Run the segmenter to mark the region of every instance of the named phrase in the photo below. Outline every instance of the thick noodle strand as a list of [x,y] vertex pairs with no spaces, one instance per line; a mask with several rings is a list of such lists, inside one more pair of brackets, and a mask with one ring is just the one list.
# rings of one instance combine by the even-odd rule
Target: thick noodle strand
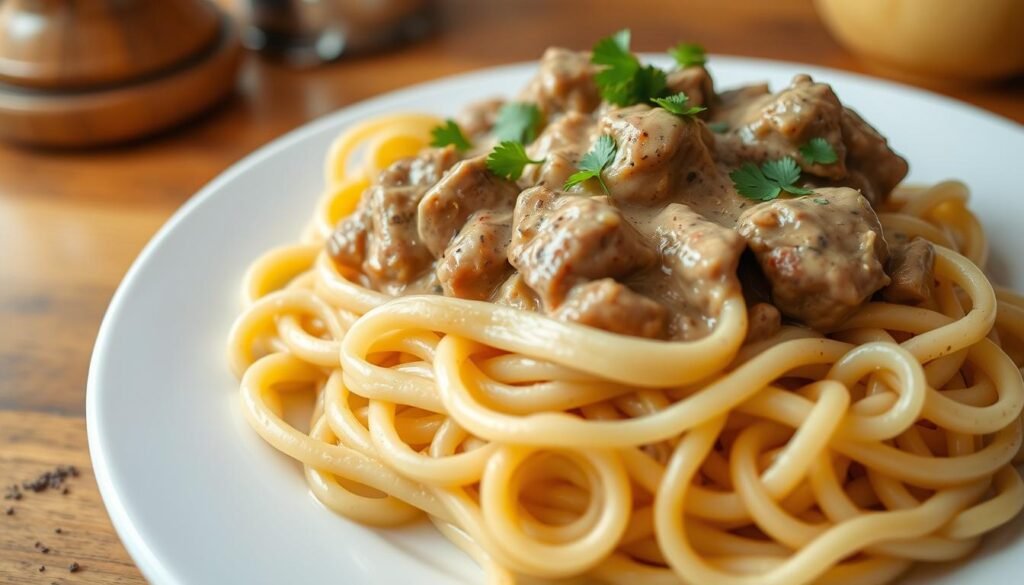
[[[742,297],[726,298],[713,331],[701,340],[664,342],[622,336],[495,304],[435,296],[390,297],[360,285],[360,276],[339,270],[323,252],[323,242],[339,219],[352,212],[374,173],[425,146],[436,118],[406,114],[370,120],[338,137],[327,163],[328,186],[301,243],[271,250],[252,264],[242,286],[244,307],[229,336],[228,362],[241,381],[242,406],[249,423],[267,443],[303,464],[312,494],[329,508],[360,523],[386,527],[427,519],[483,568],[492,584],[548,581],[637,585],[702,584],[726,585],[887,584],[918,562],[949,561],[969,555],[984,534],[1011,520],[1024,506],[1024,483],[1012,464],[1022,448],[1024,297],[991,285],[982,270],[988,249],[984,232],[967,207],[968,189],[958,182],[897,190],[880,216],[887,232],[928,239],[936,246],[934,298],[918,308],[872,301],[829,335],[787,326],[771,338],[744,345],[748,313]],[[286,421],[283,395],[305,396],[313,406],[311,421]]]

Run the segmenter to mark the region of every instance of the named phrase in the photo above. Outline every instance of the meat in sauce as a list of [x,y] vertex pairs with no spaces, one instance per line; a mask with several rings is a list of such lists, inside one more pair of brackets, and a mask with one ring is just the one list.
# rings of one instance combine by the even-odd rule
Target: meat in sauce
[[590,62],[590,52],[581,52],[558,48],[548,48],[541,59],[538,73],[519,96],[519,100],[536,104],[542,113],[550,119],[561,113],[572,112],[590,113],[602,102],[594,77],[597,68]]
[[487,170],[483,156],[460,161],[423,195],[417,206],[417,222],[419,239],[435,258],[439,256],[473,213],[484,209],[501,210],[511,210],[515,204],[519,191],[514,183],[494,175]]
[[699,337],[710,329],[725,300],[740,293],[740,287],[736,274],[737,265],[745,245],[743,238],[735,231],[707,219],[699,213],[681,203],[671,203],[647,220],[636,218],[636,225],[657,250],[659,261],[655,267],[628,281],[635,289],[659,299],[673,310],[674,317],[669,323],[669,331],[673,337]]
[[[930,294],[933,251],[923,239],[898,243],[890,251],[874,209],[907,173],[907,163],[890,149],[885,139],[841,102],[829,86],[802,75],[776,94],[761,84],[718,93],[707,70],[699,65],[667,73],[669,91],[682,91],[707,111],[686,118],[652,105],[617,107],[601,102],[589,53],[550,48],[541,59],[539,72],[515,100],[537,105],[543,123],[526,153],[543,164],[530,165],[516,183],[493,175],[478,152],[463,156],[450,147],[429,150],[386,168],[366,192],[355,213],[341,221],[326,246],[335,262],[365,276],[363,284],[393,294],[436,292],[455,297],[490,301],[621,334],[662,339],[696,339],[712,331],[726,299],[748,297],[748,340],[764,339],[777,332],[784,318],[823,330],[837,326],[877,292],[890,302],[919,303]],[[758,163],[791,156],[802,169],[801,184],[814,189],[812,195],[757,202],[738,193],[728,173],[745,163]],[[563,185],[601,135],[613,137],[617,154],[601,175],[609,193],[595,180],[564,191]],[[473,105],[456,119],[473,142],[488,143],[502,99]],[[800,148],[815,137],[826,141],[837,155],[834,164],[806,159]],[[755,295],[748,288],[748,281],[761,283]],[[754,271],[754,279],[736,276]]]
[[888,273],[892,282],[880,292],[884,300],[894,303],[916,305],[930,297],[932,285],[932,273],[934,265],[934,250],[931,243],[921,238],[917,238],[904,242],[893,245],[888,263]]
[[382,172],[375,183],[365,193],[356,212],[341,221],[328,242],[328,251],[338,263],[361,270],[371,286],[392,294],[400,294],[408,284],[416,280],[432,267],[433,257],[420,238],[418,231],[418,207],[421,199],[430,187],[436,184],[450,167],[457,161],[458,155],[452,147],[441,149],[429,149],[415,157],[398,161]]
[[509,261],[523,276],[526,282],[540,297],[546,309],[553,310],[559,306],[572,287],[582,282],[608,277],[620,279],[653,264],[656,255],[632,225],[623,217],[621,210],[606,196],[567,195],[541,186],[522,192],[515,210],[512,241],[509,251]]
[[618,146],[617,157],[606,173],[606,182],[618,201],[648,206],[666,203],[683,190],[712,190],[715,186],[701,179],[717,174],[715,162],[709,145],[713,144],[713,136],[705,125],[678,117],[661,108],[640,105],[607,112],[598,122],[601,133],[611,135]]
[[511,212],[498,212],[483,210],[473,214],[448,246],[437,265],[436,274],[445,295],[476,300],[487,300],[512,271],[507,259],[507,251],[511,240],[512,216]]
[[689,105],[713,107],[716,100],[712,78],[707,70],[702,66],[693,66],[670,72],[667,76],[667,87],[672,94],[683,92],[689,97]]
[[[806,173],[818,178],[820,186],[849,186],[857,188],[873,204],[881,202],[906,174],[908,169],[906,161],[890,149],[885,139],[855,113],[842,105],[829,85],[814,82],[808,75],[797,75],[788,88],[776,94],[768,93],[766,86],[757,86],[730,96],[712,114],[712,120],[724,123],[733,129],[717,138],[717,154],[720,160],[737,165],[742,162],[757,162],[789,156],[795,159]],[[838,161],[828,164],[809,161],[799,148],[814,138],[824,139],[836,152]]]
[[770,284],[773,303],[784,313],[816,329],[828,329],[842,322],[870,296],[890,282],[883,268],[888,253],[879,220],[866,200],[857,191],[847,188],[824,188],[816,191],[813,197],[779,199],[753,207],[740,217],[737,230],[747,241]]
[[577,286],[566,301],[552,314],[559,319],[576,322],[616,333],[651,338],[660,338],[665,335],[668,321],[668,311],[666,307],[651,299],[635,292],[626,286],[610,278],[605,278]]

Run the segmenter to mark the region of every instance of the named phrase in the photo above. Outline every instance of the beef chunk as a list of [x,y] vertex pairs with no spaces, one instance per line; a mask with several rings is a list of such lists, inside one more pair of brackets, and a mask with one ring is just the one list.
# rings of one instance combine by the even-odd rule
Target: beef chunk
[[329,237],[326,244],[328,254],[337,265],[360,270],[366,255],[367,233],[371,222],[368,204],[369,198],[364,195],[356,210],[349,216],[342,219]]
[[547,186],[552,189],[560,189],[571,175],[578,170],[577,166],[580,160],[589,149],[594,139],[594,125],[591,116],[571,111],[547,126],[527,149],[531,159],[546,161],[542,164],[527,166],[521,182],[531,185]]
[[419,238],[434,257],[438,257],[473,212],[483,209],[494,209],[511,210],[520,191],[513,182],[499,177],[488,171],[484,155],[457,163],[443,178],[427,191],[418,205],[417,220]]
[[376,182],[366,191],[356,212],[340,221],[328,244],[328,251],[336,263],[361,270],[375,288],[394,293],[423,274],[429,267],[433,259],[429,251],[420,240],[417,228],[417,207],[428,187],[438,181],[443,173],[458,159],[453,147],[428,150],[417,156],[398,161],[382,171]]
[[617,200],[641,204],[659,204],[685,189],[696,199],[705,194],[720,193],[722,189],[729,188],[716,165],[708,145],[713,144],[713,137],[705,125],[681,118],[661,108],[652,109],[646,106],[634,106],[608,112],[599,122],[602,133],[612,135],[618,147],[616,158],[603,174],[606,183]]
[[424,189],[433,185],[459,160],[458,152],[451,146],[441,148],[424,150],[416,156],[397,161],[382,171],[376,180],[376,185],[384,187],[418,187]]
[[649,298],[639,294],[610,278],[606,278],[579,285],[573,289],[568,298],[553,314],[555,318],[579,323],[615,333],[652,338],[660,338],[665,336],[668,312],[664,306]]
[[894,153],[889,147],[886,139],[852,110],[844,108],[841,125],[847,152],[846,165],[851,178],[863,185],[860,189],[870,202],[877,204],[885,200],[894,187],[899,184],[908,173],[908,165],[905,159]]
[[914,305],[925,301],[930,295],[933,280],[934,250],[931,243],[921,238],[915,238],[909,242],[892,246],[892,253],[887,266],[891,284],[882,290],[882,298],[888,302]]
[[686,68],[669,72],[667,76],[667,88],[670,93],[675,94],[682,92],[689,96],[689,105],[711,107],[715,104],[715,97],[713,81],[707,70],[702,66],[692,66]]
[[525,281],[520,273],[514,271],[508,278],[495,292],[492,299],[495,303],[529,311],[538,311],[541,309],[540,302],[536,294]]
[[505,104],[505,100],[499,97],[472,103],[460,111],[455,120],[457,124],[465,135],[472,140],[480,137],[493,130],[499,110]]
[[600,103],[600,95],[594,79],[596,68],[590,61],[590,53],[572,51],[560,48],[548,48],[541,59],[539,71],[520,96],[518,100],[536,103],[541,112],[550,120],[560,114],[572,111],[586,113],[592,112]]
[[779,311],[775,306],[765,303],[756,303],[748,308],[748,328],[745,342],[750,343],[760,341],[768,338],[778,332],[781,327],[781,315]]
[[765,106],[771,98],[771,94],[768,85],[764,83],[760,83],[727,90],[716,94],[716,106],[710,116],[713,121],[724,124],[729,129],[738,128],[747,123],[751,111]]
[[511,237],[512,212],[496,212],[485,210],[474,213],[469,220],[449,245],[437,267],[437,276],[445,295],[476,300],[487,300],[512,270],[507,261],[507,252]]
[[424,191],[422,187],[386,187],[379,185],[370,188],[368,195],[370,215],[369,232],[366,248],[366,257],[362,269],[376,287],[386,291],[389,287],[407,284],[418,278],[429,266],[434,258],[418,239],[416,225],[417,204]]
[[[837,180],[846,177],[846,147],[843,141],[841,122],[843,107],[829,85],[813,82],[809,76],[797,76],[789,87],[771,96],[755,96],[747,102],[735,102],[733,118],[737,124],[735,139],[723,153],[727,159],[762,161],[789,156],[797,160],[806,171],[818,176]],[[798,148],[813,138],[822,138],[832,146],[838,157],[837,162],[830,164],[812,164],[804,158]]]
[[528,285],[537,292],[548,311],[558,307],[571,287],[585,281],[608,277],[621,278],[649,265],[655,260],[655,252],[645,245],[641,237],[625,219],[619,209],[605,197],[581,197],[563,194],[537,186],[522,193],[515,208],[513,237],[508,260],[523,276]]
[[812,196],[777,200],[755,206],[741,216],[737,228],[757,258],[761,268],[771,285],[773,303],[786,315],[817,329],[828,329],[841,323],[872,294],[890,282],[883,269],[888,253],[878,219],[868,202],[856,191],[846,188],[831,188],[817,190]]
[[654,217],[651,226],[660,251],[663,269],[670,271],[675,283],[674,287],[687,307],[711,318],[718,314],[725,299],[739,293],[740,287],[736,274],[737,266],[745,245],[743,238],[734,231],[707,220],[701,215],[683,204],[672,203]]
[[[735,130],[719,137],[716,152],[723,164],[735,166],[747,161],[760,162],[789,156],[798,161],[805,172],[819,178],[818,184],[851,186],[859,189],[873,203],[882,201],[907,173],[907,162],[892,151],[883,137],[851,110],[843,106],[829,85],[815,82],[807,75],[797,75],[787,88],[773,95],[760,93],[760,85],[746,94],[723,95],[723,106],[714,112],[713,119],[726,122]],[[830,164],[812,163],[800,151],[800,147],[815,138],[824,139],[836,152],[838,160]]]
[[748,122],[750,111],[764,106],[772,98],[767,84],[762,83],[726,90],[715,94],[713,108],[709,108],[706,118],[709,125],[717,126],[715,146],[716,158],[728,166],[736,166],[742,162],[741,154],[745,146],[739,134]]

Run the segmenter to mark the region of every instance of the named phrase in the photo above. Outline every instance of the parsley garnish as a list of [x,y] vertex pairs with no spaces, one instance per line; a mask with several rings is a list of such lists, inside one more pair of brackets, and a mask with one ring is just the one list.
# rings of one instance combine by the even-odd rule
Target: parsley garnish
[[831,145],[823,138],[817,137],[812,139],[798,149],[806,161],[811,164],[831,164],[837,162],[838,158],[837,154]]
[[531,142],[535,139],[540,122],[541,115],[539,110],[535,104],[520,102],[511,102],[502,106],[497,115],[494,131],[495,136],[498,141],[517,141],[525,144]]
[[634,78],[632,86],[632,103],[641,103],[649,101],[654,98],[664,96],[667,90],[667,81],[665,73],[662,70],[650,65],[648,65],[640,68]]
[[522,143],[517,141],[506,140],[498,144],[487,157],[485,163],[488,169],[496,175],[514,181],[521,177],[526,165],[543,163],[545,159],[535,160],[529,158]]
[[713,122],[707,124],[708,128],[713,132],[717,134],[727,133],[730,129],[728,124],[724,122]]
[[602,171],[614,160],[618,147],[610,135],[601,135],[594,146],[581,160],[578,166],[580,170],[570,176],[563,186],[564,191],[590,179],[596,178],[607,195],[610,193],[601,175]]
[[591,62],[604,67],[596,74],[595,79],[603,99],[615,105],[624,106],[646,102],[654,98],[664,95],[667,83],[665,73],[654,66],[642,66],[637,58],[629,51],[630,39],[630,31],[625,29],[601,40],[593,47]]
[[744,164],[729,175],[739,193],[748,198],[759,201],[768,201],[777,198],[783,191],[793,195],[808,195],[813,191],[794,185],[800,179],[800,169],[794,159],[788,156],[781,159],[765,162],[759,167],[749,162]]
[[432,138],[430,144],[432,147],[443,147],[449,145],[453,145],[458,151],[465,151],[471,148],[471,144],[462,132],[458,125],[451,119],[447,119],[444,125],[435,127],[431,131]]
[[595,75],[599,85],[603,86],[624,84],[632,80],[639,66],[638,60],[630,52],[630,29],[623,29],[609,37],[599,40],[593,48],[591,63],[607,66]]
[[669,50],[669,54],[673,57],[680,68],[685,68],[693,66],[702,66],[706,64],[706,52],[703,46],[693,43],[687,43],[683,42]]
[[698,113],[706,110],[706,108],[701,106],[688,106],[689,98],[684,92],[680,92],[674,95],[664,98],[654,98],[652,101],[671,113],[683,117],[691,117]]

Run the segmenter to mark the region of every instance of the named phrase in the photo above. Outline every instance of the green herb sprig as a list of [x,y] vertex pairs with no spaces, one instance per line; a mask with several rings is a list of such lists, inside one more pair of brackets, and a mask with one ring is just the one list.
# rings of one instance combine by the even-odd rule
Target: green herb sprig
[[630,52],[630,30],[624,29],[608,37],[601,39],[593,48],[591,62],[603,67],[594,77],[603,99],[615,105],[626,106],[638,103],[645,103],[654,98],[664,96],[667,84],[665,73],[656,67],[642,65],[637,57]]
[[777,198],[783,192],[795,195],[808,195],[813,191],[794,185],[800,178],[801,171],[795,160],[788,156],[781,159],[765,162],[759,167],[751,163],[746,163],[729,175],[739,193],[747,198],[759,201],[769,201]]
[[600,174],[613,162],[617,152],[617,146],[610,135],[602,135],[596,142],[594,146],[581,160],[578,166],[579,170],[570,176],[563,186],[563,190],[567,190],[590,179],[597,179],[605,193],[611,195]]
[[510,102],[502,106],[497,115],[494,130],[494,135],[498,141],[517,141],[527,145],[535,139],[541,122],[541,112],[535,104],[524,102]]
[[691,43],[681,42],[668,51],[680,68],[686,68],[694,66],[701,66],[705,65],[707,61],[706,52],[703,46],[695,43]]
[[485,160],[486,167],[496,175],[513,181],[518,180],[522,175],[525,168],[528,164],[542,164],[546,159],[534,160],[529,158],[522,143],[517,141],[507,140],[499,143],[489,154]]
[[447,119],[443,125],[435,127],[431,130],[431,140],[430,145],[434,147],[444,147],[450,145],[454,146],[458,151],[465,151],[471,149],[471,144],[462,132],[459,126],[451,119]]
[[654,98],[652,101],[658,105],[671,113],[684,118],[691,117],[707,109],[702,106],[689,106],[689,97],[683,91],[676,94],[665,98]]
[[811,164],[832,164],[838,161],[838,156],[836,152],[829,142],[819,136],[810,140],[799,148],[800,153],[807,162]]

